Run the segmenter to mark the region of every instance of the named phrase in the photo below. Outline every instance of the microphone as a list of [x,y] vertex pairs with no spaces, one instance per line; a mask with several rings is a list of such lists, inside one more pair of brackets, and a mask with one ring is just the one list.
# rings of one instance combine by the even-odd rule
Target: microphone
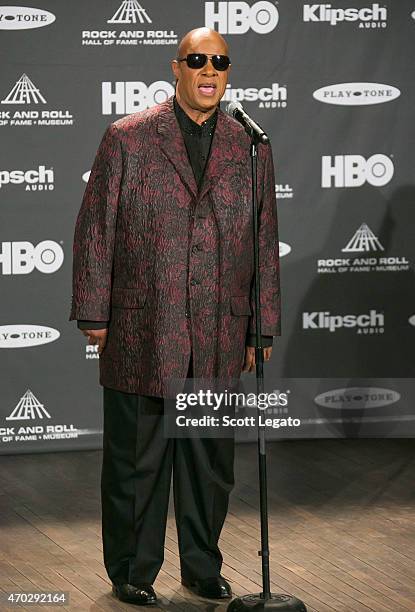
[[269,139],[267,135],[264,131],[244,110],[242,106],[239,102],[232,101],[227,105],[226,109],[227,113],[236,119],[244,128],[247,133],[250,137],[258,142],[265,144],[269,143]]

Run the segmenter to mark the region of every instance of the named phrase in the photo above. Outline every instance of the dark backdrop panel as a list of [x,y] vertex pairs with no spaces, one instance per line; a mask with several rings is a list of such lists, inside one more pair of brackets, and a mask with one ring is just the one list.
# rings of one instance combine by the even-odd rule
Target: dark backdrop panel
[[98,356],[68,320],[71,294],[71,253],[74,224],[95,152],[106,126],[119,117],[164,100],[174,89],[169,61],[176,55],[178,39],[188,30],[205,24],[220,30],[229,42],[232,67],[226,99],[237,98],[271,135],[275,162],[282,252],[283,336],[275,341],[272,362],[265,367],[269,378],[292,378],[302,412],[321,405],[321,395],[340,406],[342,417],[347,419],[349,405],[363,420],[373,414],[373,404],[382,405],[384,390],[394,398],[384,422],[398,420],[400,425],[374,429],[371,434],[414,436],[413,350],[415,327],[413,150],[415,145],[413,68],[415,16],[413,3],[405,0],[384,3],[346,2],[308,4],[294,0],[247,2],[184,2],[100,0],[66,2],[41,0],[0,8],[0,108],[1,288],[0,352],[2,379],[0,410],[0,453],[96,448],[101,445],[101,390],[98,385]]

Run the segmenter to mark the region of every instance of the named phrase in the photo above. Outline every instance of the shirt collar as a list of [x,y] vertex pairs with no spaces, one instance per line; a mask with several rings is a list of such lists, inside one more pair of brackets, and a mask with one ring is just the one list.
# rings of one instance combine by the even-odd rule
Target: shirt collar
[[206,136],[211,136],[216,125],[218,110],[216,109],[214,113],[205,121],[200,125],[191,119],[179,104],[175,95],[173,101],[175,114],[181,130],[187,133],[187,134],[201,137]]

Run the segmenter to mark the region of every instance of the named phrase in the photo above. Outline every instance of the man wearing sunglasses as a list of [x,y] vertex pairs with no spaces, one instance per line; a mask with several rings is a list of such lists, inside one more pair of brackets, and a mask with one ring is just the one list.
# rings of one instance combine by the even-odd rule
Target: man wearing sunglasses
[[[92,344],[98,344],[100,356],[100,381],[104,388],[104,436],[101,486],[104,562],[118,599],[146,606],[157,601],[152,585],[162,565],[169,493],[172,473],[182,583],[199,596],[219,599],[232,597],[231,585],[221,576],[222,557],[218,543],[233,485],[234,440],[208,438],[174,439],[163,436],[163,403],[169,379],[202,378],[234,379],[255,368],[252,234],[249,139],[240,125],[219,109],[231,65],[226,42],[217,32],[202,27],[186,34],[171,65],[176,79],[176,95],[151,109],[122,118],[108,126],[97,153],[76,223],[74,242],[73,298],[71,314]],[[258,198],[260,217],[261,313],[265,361],[271,357],[272,336],[280,334],[278,246],[274,172],[270,147],[260,145],[258,159]]]

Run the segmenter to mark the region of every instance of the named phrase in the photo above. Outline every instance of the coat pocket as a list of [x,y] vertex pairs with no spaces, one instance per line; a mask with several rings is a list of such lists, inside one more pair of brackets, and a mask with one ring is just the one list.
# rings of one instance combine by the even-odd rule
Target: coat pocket
[[250,298],[246,294],[242,296],[230,296],[230,307],[232,315],[241,316],[248,316],[252,314],[250,303]]
[[128,288],[114,287],[112,291],[111,303],[113,307],[120,308],[125,308],[136,309],[143,308],[145,304],[147,296],[147,292],[137,288]]

